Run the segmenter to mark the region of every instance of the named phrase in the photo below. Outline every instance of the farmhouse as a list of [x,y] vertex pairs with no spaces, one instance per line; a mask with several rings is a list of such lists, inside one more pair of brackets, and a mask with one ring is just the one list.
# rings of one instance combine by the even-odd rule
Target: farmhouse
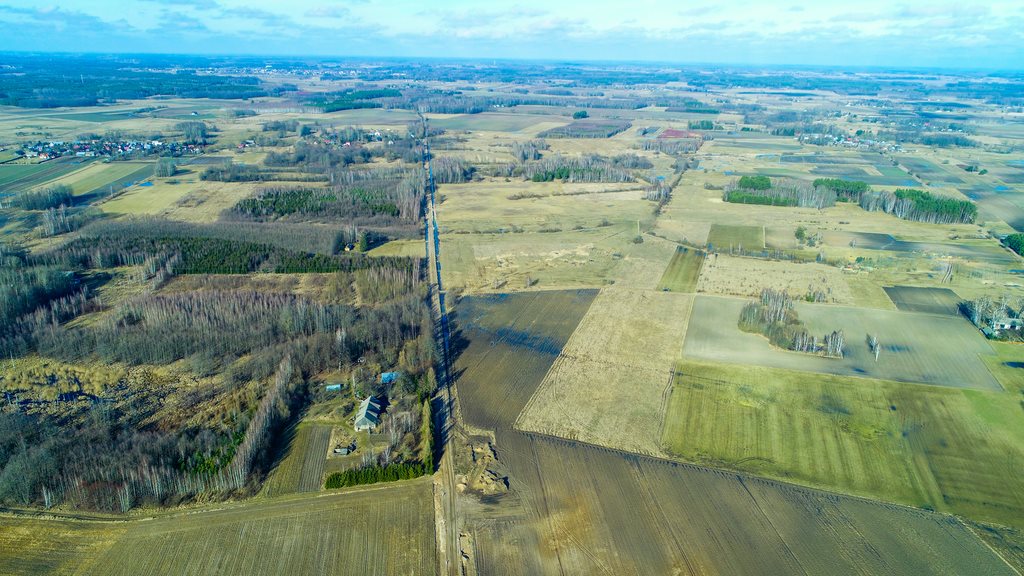
[[372,396],[370,396],[361,403],[354,422],[355,431],[371,430],[380,423],[381,403]]
[[992,327],[994,331],[1009,330],[1021,330],[1024,326],[1024,321],[1016,318],[1004,318],[993,321]]

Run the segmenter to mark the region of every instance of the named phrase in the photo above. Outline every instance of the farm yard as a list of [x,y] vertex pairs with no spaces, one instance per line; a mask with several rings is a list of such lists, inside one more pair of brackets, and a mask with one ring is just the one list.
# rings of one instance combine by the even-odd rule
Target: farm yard
[[[826,374],[866,377],[951,387],[998,391],[1002,389],[980,357],[994,352],[980,332],[964,319],[914,313],[797,303],[796,307],[810,334],[823,334],[836,330],[844,330],[847,344],[843,358],[830,358],[776,349],[763,336],[740,331],[736,324],[746,300],[702,295],[696,297],[683,351],[683,358],[720,361],[728,363],[789,369]],[[877,335],[881,351],[877,362],[865,341],[868,335]],[[942,334],[942,338],[931,338],[935,334]]]

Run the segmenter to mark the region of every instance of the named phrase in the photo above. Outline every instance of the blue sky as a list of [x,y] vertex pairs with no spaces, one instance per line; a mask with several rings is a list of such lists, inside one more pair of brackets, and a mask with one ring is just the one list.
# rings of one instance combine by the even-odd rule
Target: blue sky
[[812,3],[722,0],[711,2],[636,0],[612,3],[576,0],[499,2],[380,0],[327,1],[323,0],[70,0],[54,3],[0,0],[0,50],[298,55],[647,60],[674,62],[1007,68],[1024,69],[1024,1],[985,2],[899,1],[818,2]]

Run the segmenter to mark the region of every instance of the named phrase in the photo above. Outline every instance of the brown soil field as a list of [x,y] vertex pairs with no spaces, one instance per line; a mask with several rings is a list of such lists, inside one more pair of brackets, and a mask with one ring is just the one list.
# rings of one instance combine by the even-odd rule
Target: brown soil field
[[883,289],[899,310],[906,311],[955,316],[960,316],[959,304],[962,300],[954,291],[947,288],[935,288],[904,286],[891,286]]
[[[480,574],[1014,574],[1007,565],[954,517],[839,496],[750,477],[642,457],[565,440],[510,431],[497,436],[498,449],[505,455],[518,506],[506,507],[505,515],[492,513],[499,520],[481,521],[469,528],[477,545],[476,570]],[[519,509],[519,515],[507,516],[508,508]]]
[[594,290],[552,291],[462,297],[451,318],[457,329],[452,341],[457,354],[453,367],[464,419],[472,427],[489,430],[511,425],[559,353],[598,293]]

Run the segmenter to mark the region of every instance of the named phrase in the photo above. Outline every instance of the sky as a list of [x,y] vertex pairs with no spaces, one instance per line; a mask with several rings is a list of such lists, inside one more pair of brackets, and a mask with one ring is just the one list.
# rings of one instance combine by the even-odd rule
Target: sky
[[573,0],[470,1],[462,0],[346,0],[67,0],[57,3],[0,0],[0,51],[117,52],[138,53],[480,58],[493,59],[612,60],[694,63],[1024,69],[1024,1],[965,2],[877,0],[803,2],[639,0],[612,2]]

